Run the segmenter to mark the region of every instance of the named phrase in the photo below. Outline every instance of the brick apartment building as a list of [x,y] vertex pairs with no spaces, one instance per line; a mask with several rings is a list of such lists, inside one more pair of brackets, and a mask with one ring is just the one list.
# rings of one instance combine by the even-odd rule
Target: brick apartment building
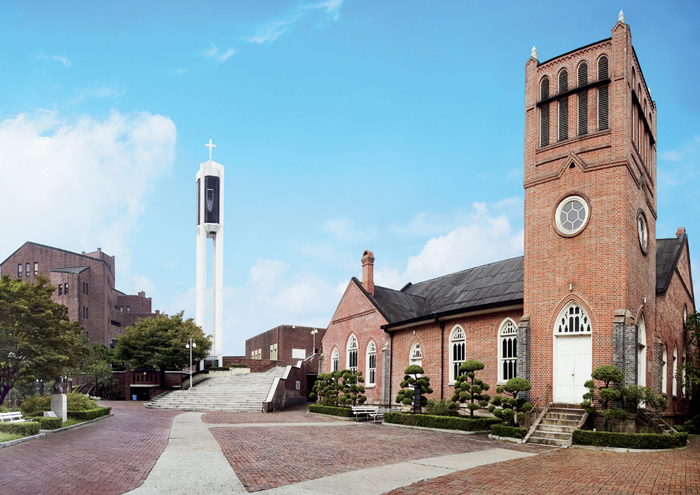
[[322,339],[325,334],[325,328],[320,328],[292,325],[281,325],[246,340],[245,345],[245,357],[252,359],[277,361],[277,365],[282,366],[292,365],[309,357],[320,349]]
[[431,379],[434,399],[451,398],[456,374],[462,361],[474,358],[486,364],[479,377],[494,387],[517,375],[532,382],[531,397],[566,403],[579,403],[593,368],[613,363],[625,372],[625,385],[642,384],[668,396],[670,415],[683,411],[687,395],[675,378],[688,353],[683,328],[686,316],[695,310],[688,241],[684,228],[680,228],[673,239],[656,239],[656,104],[652,99],[632,43],[630,30],[621,15],[610,37],[540,63],[535,48],[525,67],[524,256],[473,268],[395,290],[373,285],[374,254],[366,250],[362,258],[362,281],[352,278],[335,312],[323,340],[323,370],[354,368],[364,373],[368,402],[389,403],[395,399],[406,366],[419,363]]
[[125,333],[126,327],[135,323],[139,318],[156,316],[151,310],[152,305],[151,298],[147,298],[144,292],[133,295],[127,295],[115,289],[115,258],[102,252],[100,248],[91,253],[76,253],[27,241],[0,265],[0,274],[24,281],[34,283],[38,274],[45,276],[56,289],[52,297],[54,301],[66,306],[70,320],[79,322],[85,331],[90,341],[108,346],[113,345],[116,338]]

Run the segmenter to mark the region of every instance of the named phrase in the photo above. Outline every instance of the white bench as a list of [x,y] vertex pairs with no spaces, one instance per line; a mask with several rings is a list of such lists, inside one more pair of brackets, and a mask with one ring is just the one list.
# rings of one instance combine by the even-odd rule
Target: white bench
[[0,413],[0,422],[24,422],[30,420],[23,419],[21,411],[11,411],[13,412]]
[[373,418],[373,422],[377,423],[377,420],[383,420],[383,417],[384,413],[388,412],[391,410],[388,408],[376,408],[378,409],[374,412],[369,414],[369,416]]
[[367,419],[378,412],[378,406],[352,406],[352,410],[355,417],[358,422],[361,415],[365,415]]

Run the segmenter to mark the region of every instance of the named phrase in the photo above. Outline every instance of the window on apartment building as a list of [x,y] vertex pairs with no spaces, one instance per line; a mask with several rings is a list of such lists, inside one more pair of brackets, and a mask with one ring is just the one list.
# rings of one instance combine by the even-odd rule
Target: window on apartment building
[[69,287],[68,283],[64,283],[64,294],[67,295],[68,295],[69,291]]
[[124,306],[120,306],[120,309],[119,307],[120,312],[124,312]]
[[89,283],[86,282],[85,285],[85,294],[88,295],[89,295]]
[[60,297],[63,293],[63,286],[62,284],[58,284],[58,294]]
[[35,276],[39,274],[39,264],[38,262],[34,262],[34,274]]
[[30,275],[30,263],[26,263],[26,276],[29,277]]
[[18,277],[20,277],[21,278],[23,274],[22,263],[18,264]]
[[517,327],[512,319],[508,318],[501,324],[499,331],[499,382],[505,382],[517,376]]
[[[549,127],[550,123],[549,108],[549,103],[541,105],[540,112],[540,146],[543,147],[549,145]],[[549,98],[549,78],[545,76],[541,81],[540,92],[540,101],[543,101]]]
[[358,343],[357,338],[352,334],[348,342],[347,351],[347,368],[353,373],[357,373],[358,363]]
[[278,360],[278,344],[276,343],[271,345],[270,346],[270,360]]
[[457,325],[453,329],[451,333],[449,346],[450,352],[450,370],[449,383],[454,383],[460,374],[459,368],[465,360],[466,350],[465,333],[461,326]]
[[127,314],[130,314],[131,312],[131,307],[129,306],[127,306]]
[[339,352],[337,348],[334,348],[333,352],[332,353],[332,371],[339,371]]
[[367,348],[367,355],[366,364],[367,368],[366,372],[367,376],[367,381],[366,385],[370,386],[374,386],[376,383],[376,346],[374,342],[370,341]]

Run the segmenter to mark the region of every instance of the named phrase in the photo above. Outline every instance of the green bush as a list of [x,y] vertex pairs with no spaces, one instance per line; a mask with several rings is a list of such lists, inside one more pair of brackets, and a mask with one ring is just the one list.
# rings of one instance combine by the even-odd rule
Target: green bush
[[685,446],[688,438],[688,433],[685,432],[672,435],[633,433],[622,433],[598,431],[578,430],[573,430],[572,443],[578,445],[588,445],[604,447],[612,447],[636,449],[662,449],[675,448]]
[[36,395],[30,397],[23,401],[20,407],[23,414],[26,415],[33,413],[47,411],[51,410],[51,399],[49,395],[42,396]]
[[82,421],[86,421],[109,415],[111,412],[111,407],[98,407],[93,409],[87,410],[82,410],[76,411],[68,410],[67,413],[68,418],[74,419]]
[[386,412],[383,417],[384,423],[391,423],[404,425],[467,431],[488,431],[493,424],[502,423],[498,418],[477,418],[436,416],[424,414],[414,414],[398,412]]
[[85,411],[94,409],[99,406],[97,406],[96,401],[92,400],[89,396],[82,394],[67,394],[67,409],[70,411]]
[[685,422],[682,426],[676,426],[677,431],[683,431],[687,432],[691,434],[700,434],[700,413],[689,420]]
[[20,435],[25,436],[30,436],[38,434],[40,429],[40,423],[32,421],[28,421],[26,422],[14,422],[0,423],[0,432]]
[[230,368],[228,366],[226,367],[211,367],[207,369],[210,371],[229,371]]
[[472,360],[468,360],[460,365],[459,370],[460,376],[457,377],[454,385],[454,394],[451,400],[455,403],[466,403],[471,415],[469,416],[474,417],[474,412],[482,407],[486,407],[490,398],[489,394],[481,393],[489,390],[490,386],[479,379],[475,378],[475,372],[484,369],[484,364],[478,361]]
[[459,404],[451,401],[446,401],[444,398],[437,402],[433,400],[428,400],[426,407],[427,414],[431,415],[440,416],[456,416],[459,408]]
[[309,405],[309,412],[324,414],[342,417],[354,417],[353,413],[351,408],[347,407],[340,407],[319,405],[315,405],[311,404],[313,405]]
[[62,423],[62,419],[57,417],[39,417],[32,420],[40,424],[40,429],[51,430],[60,428]]
[[414,401],[416,387],[420,389],[420,406],[423,407],[427,406],[427,399],[426,395],[434,392],[430,386],[430,377],[423,375],[424,371],[422,367],[418,365],[410,365],[404,371],[405,375],[403,380],[400,384],[401,388],[398,393],[396,399],[396,403],[412,406]]
[[496,436],[513,438],[522,439],[526,436],[528,432],[528,428],[513,427],[497,424],[491,426],[491,433]]
[[228,367],[230,368],[249,368],[249,366],[245,364],[234,364],[230,366]]

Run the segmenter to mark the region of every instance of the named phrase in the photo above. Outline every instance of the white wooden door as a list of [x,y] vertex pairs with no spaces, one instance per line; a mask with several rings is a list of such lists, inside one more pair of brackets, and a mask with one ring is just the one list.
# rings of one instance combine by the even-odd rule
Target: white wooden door
[[578,335],[574,336],[557,336],[555,344],[556,348],[554,366],[554,402],[577,404],[583,400],[583,395],[588,390],[582,385],[591,378],[592,366],[592,358],[591,337],[587,335]]

